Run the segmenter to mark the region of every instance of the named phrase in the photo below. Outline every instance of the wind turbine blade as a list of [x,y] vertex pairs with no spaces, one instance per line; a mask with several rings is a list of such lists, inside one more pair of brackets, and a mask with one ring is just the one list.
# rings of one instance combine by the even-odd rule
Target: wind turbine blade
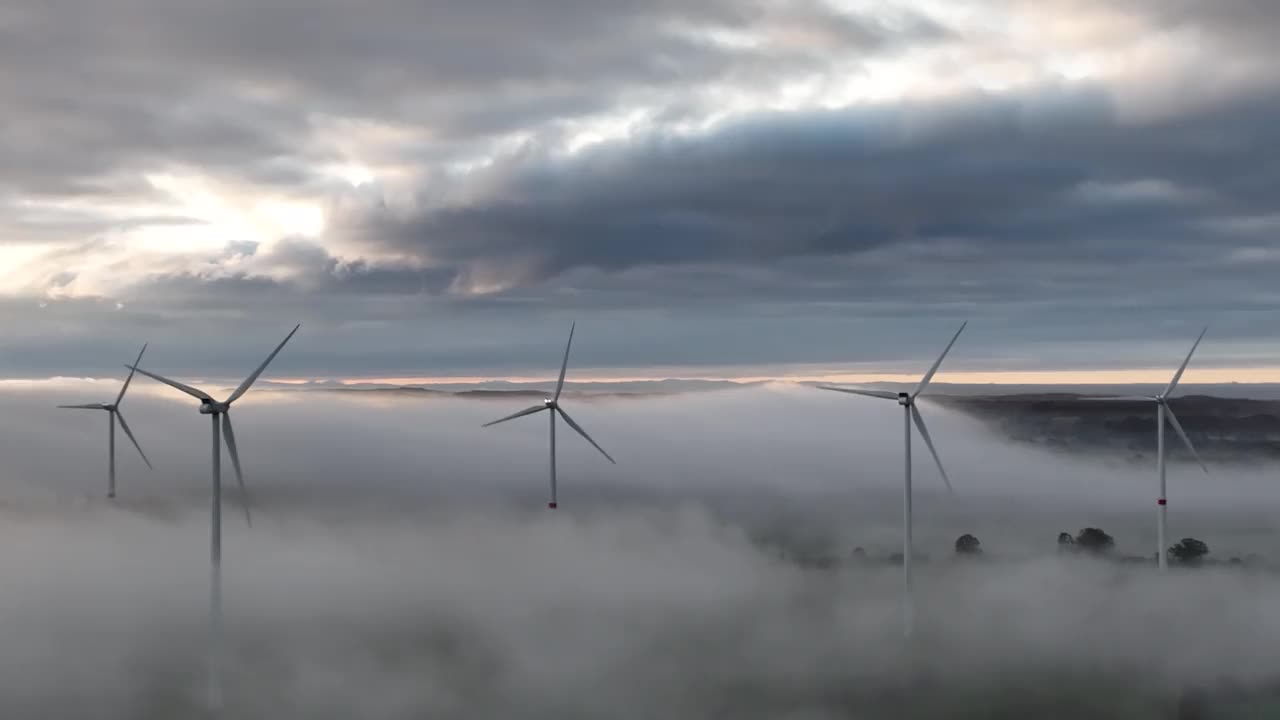
[[923,419],[919,411],[913,403],[911,409],[912,418],[935,462],[943,480],[949,492],[954,492],[948,476],[933,443]]
[[1080,397],[1076,400],[1087,402],[1140,402],[1138,401],[1152,402],[1158,399],[1152,396],[1100,396],[1098,397]]
[[[122,400],[135,374],[136,370],[131,368],[131,371],[121,389],[114,404],[118,406]],[[144,344],[134,364],[135,368],[140,362],[147,348],[147,344]]]
[[265,370],[285,345],[293,336],[297,332],[300,327],[300,322],[284,339],[266,359],[233,393],[226,401],[228,404],[233,402],[245,394],[251,386]]
[[1166,403],[1165,408],[1165,415],[1171,425],[1182,440],[1188,450],[1207,475],[1209,471],[1199,456],[1181,425],[1171,409]]
[[1176,387],[1191,358],[1201,341],[1207,331],[1208,325],[1202,331],[1193,344],[1184,361],[1175,374],[1169,384],[1164,393],[1165,396],[1172,392]]
[[485,424],[481,427],[487,427],[509,421],[521,417],[539,412],[547,409],[548,405],[542,404],[525,409],[513,414]]
[[922,392],[932,379],[943,360],[967,325],[967,320],[960,327],[936,361],[923,378],[911,397],[915,398]]
[[117,410],[114,414],[124,432],[135,447],[149,469],[154,469],[151,463],[140,446],[122,414]]
[[816,386],[820,389],[858,395],[877,398],[896,400],[898,395],[889,391],[867,390],[820,385],[822,386]]
[[101,410],[105,409],[105,405],[98,403],[92,404],[68,405],[58,405],[57,408],[64,409],[86,409]]
[[229,413],[223,412],[222,417],[222,426],[224,438],[232,461],[241,495],[247,525],[251,526],[250,504],[248,492],[244,480],[235,437]]
[[125,365],[127,367],[151,378],[175,388],[187,394],[202,400],[212,402],[216,402],[213,398],[206,393],[198,389],[161,376],[131,365]]
[[571,326],[571,330],[566,347],[554,397],[555,400],[558,400],[562,391],[567,369],[567,364],[573,337],[576,326],[576,320]]
[[579,425],[561,408],[557,406],[557,410],[568,425],[576,431],[612,463],[616,465],[616,461],[598,444],[587,434],[583,428]]

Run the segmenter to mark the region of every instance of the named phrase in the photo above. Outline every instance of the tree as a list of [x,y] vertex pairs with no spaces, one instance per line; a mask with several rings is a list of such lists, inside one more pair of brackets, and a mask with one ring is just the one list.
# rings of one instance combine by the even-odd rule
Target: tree
[[957,554],[970,555],[980,554],[982,550],[980,546],[980,542],[975,536],[966,533],[958,538],[955,542],[955,551]]
[[1173,559],[1184,564],[1199,564],[1209,552],[1209,547],[1203,541],[1193,538],[1184,538],[1178,543],[1168,549],[1168,555]]
[[1075,549],[1075,539],[1070,533],[1063,532],[1058,535],[1057,542],[1060,551],[1067,551]]
[[1099,528],[1085,528],[1078,533],[1075,539],[1075,544],[1081,549],[1091,553],[1100,554],[1110,552],[1114,547],[1114,538]]

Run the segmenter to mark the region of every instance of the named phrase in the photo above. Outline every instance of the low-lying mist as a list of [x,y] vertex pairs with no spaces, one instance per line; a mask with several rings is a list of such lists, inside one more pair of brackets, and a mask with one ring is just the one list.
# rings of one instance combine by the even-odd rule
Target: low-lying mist
[[[236,430],[254,502],[254,527],[246,528],[227,463],[224,523],[229,705],[232,717],[335,718],[733,718],[1026,717],[1166,717],[1185,687],[1269,683],[1280,671],[1280,578],[1265,570],[1214,566],[1170,572],[1057,554],[1056,534],[1098,525],[1116,537],[1120,553],[1154,554],[1154,469],[1007,446],[964,415],[922,406],[957,491],[949,497],[917,438],[917,493],[919,634],[909,651],[901,639],[900,570],[884,560],[901,547],[901,417],[895,405],[786,386],[633,398],[566,397],[568,411],[620,462],[615,468],[560,425],[560,511],[547,511],[547,418],[538,416],[483,430],[478,426],[530,402],[404,397],[368,393],[252,393],[235,407]],[[115,384],[67,382],[5,387],[0,449],[6,461],[0,488],[0,567],[6,590],[0,592],[0,707],[6,717],[164,718],[193,715],[202,697],[208,570],[209,422],[188,399],[141,381],[122,407],[157,470],[148,472],[123,434],[118,435],[119,499],[106,501],[106,413],[52,409],[58,403],[110,400]],[[1236,468],[1205,474],[1177,463],[1170,468],[1170,538],[1201,537],[1219,558],[1250,553],[1277,558],[1276,493],[1263,472]],[[859,545],[878,561],[829,571],[807,570],[791,558],[798,552],[845,557]],[[953,539],[967,531],[982,539],[984,557],[961,561],[952,554]]]

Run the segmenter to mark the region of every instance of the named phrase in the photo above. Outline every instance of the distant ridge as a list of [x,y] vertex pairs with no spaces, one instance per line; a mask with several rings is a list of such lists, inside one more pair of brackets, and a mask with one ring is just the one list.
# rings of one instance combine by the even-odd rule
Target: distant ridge
[[[555,382],[550,378],[544,382],[515,382],[500,380],[460,383],[393,384],[389,383],[346,383],[334,380],[321,380],[300,383],[261,381],[264,387],[283,392],[381,392],[385,393],[455,395],[466,397],[528,397],[545,395]],[[933,397],[1036,398],[1067,398],[1091,395],[1151,395],[1163,389],[1163,385],[1143,384],[1037,385],[985,383],[978,384],[933,382]],[[665,378],[651,380],[566,382],[566,391],[581,395],[668,395],[684,393],[753,388],[778,383],[804,387],[815,387],[821,383],[815,381],[765,380],[743,381],[720,379]],[[1176,398],[1201,397],[1280,401],[1280,383],[1230,383],[1208,384],[1182,383]],[[831,383],[844,386],[909,391],[914,385],[889,382]]]
[[[352,393],[369,392],[410,395],[447,395],[470,398],[500,398],[543,397],[554,384],[554,379],[547,382],[514,383],[507,381],[488,381],[473,383],[452,383],[409,385],[370,383],[342,383],[331,381],[304,383],[263,383],[275,390],[289,392],[333,392]],[[578,395],[623,396],[669,395],[693,392],[739,389],[765,384],[758,382],[740,382],[728,380],[670,379],[609,382],[566,382],[565,391]]]
[[[1146,461],[1155,451],[1152,427],[1154,412],[1147,401],[1096,403],[1082,401],[1083,394],[1058,392],[1005,395],[937,395],[931,400],[980,420],[996,433],[1014,441],[1064,451],[1087,449],[1127,455],[1130,459]],[[1188,435],[1206,461],[1221,463],[1255,462],[1280,458],[1280,400],[1218,396],[1191,392],[1170,399]],[[1170,460],[1190,460],[1180,446],[1170,446]],[[1112,389],[1108,394],[1121,394]]]

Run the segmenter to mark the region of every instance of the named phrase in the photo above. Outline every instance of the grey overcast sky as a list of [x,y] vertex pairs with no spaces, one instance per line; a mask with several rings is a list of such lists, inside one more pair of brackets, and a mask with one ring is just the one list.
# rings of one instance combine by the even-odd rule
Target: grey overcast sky
[[1198,369],[1280,367],[1280,162],[1280,74],[1275,73],[1280,4],[1264,0],[887,0],[547,0],[543,2],[365,0],[12,0],[0,9],[0,376],[114,373],[144,339],[153,342],[155,367],[183,373],[241,374],[298,320],[305,329],[274,370],[279,377],[498,376],[551,373],[570,320],[580,322],[578,365],[600,374],[768,374],[919,370],[963,318],[973,322],[948,368],[955,371],[1109,370],[1173,366],[1202,325],[1213,322]]

